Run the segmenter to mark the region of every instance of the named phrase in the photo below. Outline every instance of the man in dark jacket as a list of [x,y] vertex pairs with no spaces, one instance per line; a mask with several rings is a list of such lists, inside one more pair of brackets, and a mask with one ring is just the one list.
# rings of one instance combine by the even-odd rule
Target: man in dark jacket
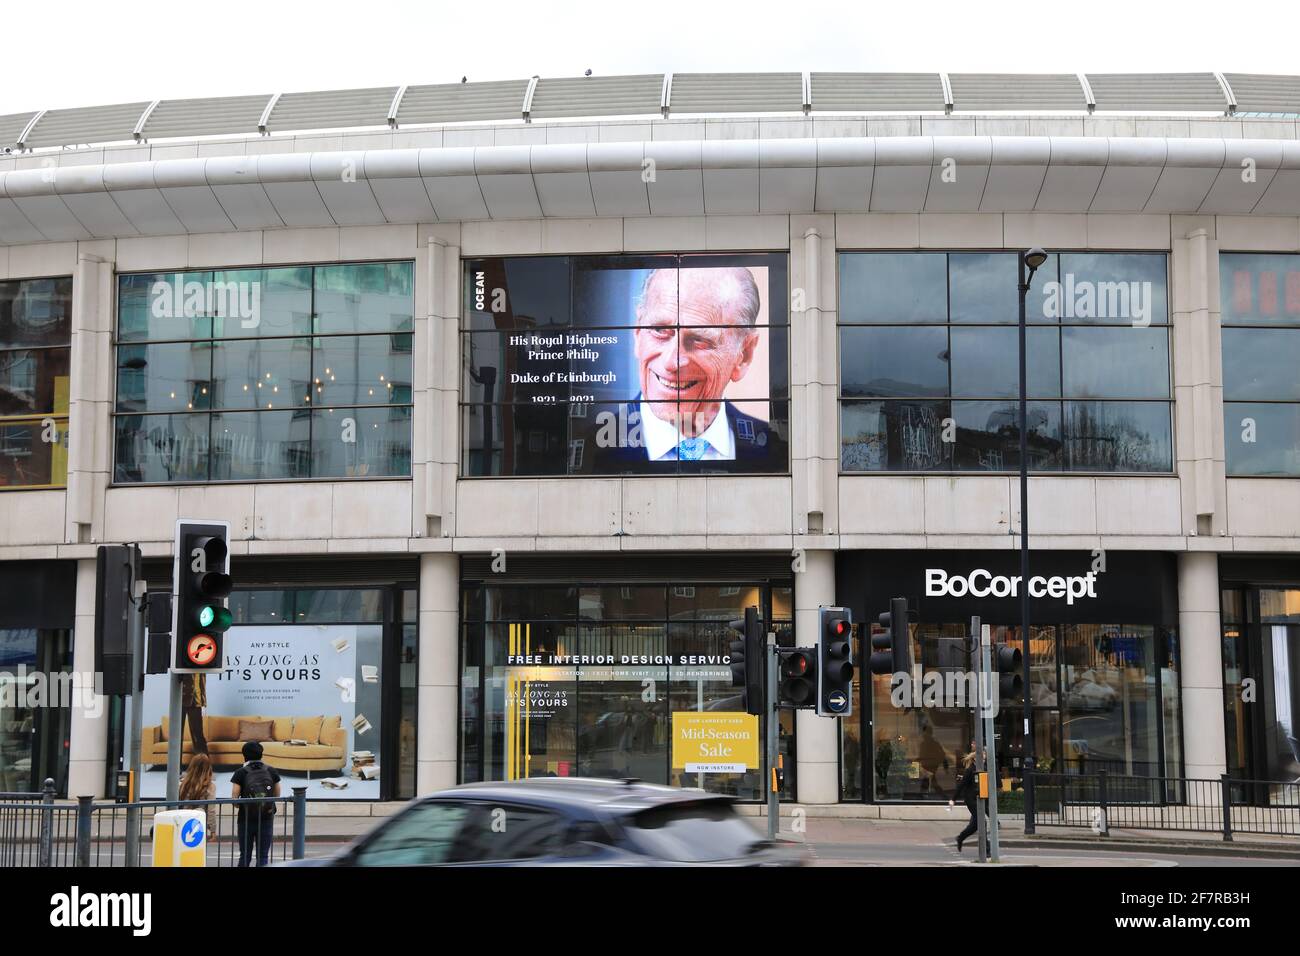
[[232,798],[265,797],[267,801],[261,804],[244,804],[239,806],[237,817],[237,831],[240,850],[239,867],[250,866],[254,844],[257,848],[257,866],[268,866],[273,834],[275,805],[270,798],[280,797],[280,777],[276,770],[262,762],[263,746],[255,741],[249,741],[241,748],[246,763],[231,776]]

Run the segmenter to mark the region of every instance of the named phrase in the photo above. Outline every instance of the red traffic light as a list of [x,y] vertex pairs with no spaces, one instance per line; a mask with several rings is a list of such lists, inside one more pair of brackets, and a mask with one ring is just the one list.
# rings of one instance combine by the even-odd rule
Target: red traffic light
[[807,655],[797,652],[786,654],[783,663],[783,677],[800,677],[806,675],[811,667]]

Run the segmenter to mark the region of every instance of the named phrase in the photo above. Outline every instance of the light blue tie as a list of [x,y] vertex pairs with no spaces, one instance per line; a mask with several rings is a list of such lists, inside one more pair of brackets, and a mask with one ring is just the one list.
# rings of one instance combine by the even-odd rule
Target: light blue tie
[[679,443],[678,451],[680,460],[702,460],[709,446],[707,441],[701,438],[682,438]]

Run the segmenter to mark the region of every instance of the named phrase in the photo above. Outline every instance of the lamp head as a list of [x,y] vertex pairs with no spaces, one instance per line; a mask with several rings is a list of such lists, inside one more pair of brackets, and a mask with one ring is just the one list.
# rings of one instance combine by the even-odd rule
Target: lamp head
[[1023,253],[1026,264],[1031,271],[1035,271],[1042,266],[1048,257],[1048,254],[1042,249],[1038,247],[1034,247]]

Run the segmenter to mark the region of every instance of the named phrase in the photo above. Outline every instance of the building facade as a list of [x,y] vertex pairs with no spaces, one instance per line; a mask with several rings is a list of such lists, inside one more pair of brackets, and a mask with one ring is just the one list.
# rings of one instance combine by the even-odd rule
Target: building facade
[[[726,657],[730,622],[753,605],[784,643],[814,643],[819,606],[846,605],[862,623],[908,597],[918,674],[953,668],[945,650],[978,614],[1000,640],[1020,642],[1018,587],[1033,594],[1029,699],[1038,768],[1155,777],[1176,801],[1179,778],[1293,781],[1300,769],[1300,174],[1296,111],[1255,116],[1154,105],[1108,115],[1095,77],[1088,105],[1031,114],[926,107],[818,109],[818,86],[804,78],[804,103],[739,115],[722,100],[680,98],[639,118],[525,110],[523,118],[422,122],[367,122],[301,118],[249,135],[203,135],[155,103],[127,139],[92,123],[91,146],[69,147],[29,116],[0,165],[0,667],[93,685],[96,546],[138,541],[152,589],[167,590],[177,518],[229,520],[235,582],[225,672],[208,678],[200,723],[210,753],[232,755],[253,736],[318,799],[400,799],[460,782],[544,774],[626,776],[759,798],[766,772],[691,773],[672,756],[673,714],[738,709]],[[808,803],[946,801],[971,735],[970,713],[943,699],[899,707],[888,680],[859,672],[852,718],[783,714],[784,796]],[[52,776],[63,794],[101,794],[126,745],[122,699],[41,707],[12,694],[0,712],[0,790],[32,790]],[[1033,245],[1049,251],[1027,297],[1030,582],[1019,582],[1017,253]],[[165,680],[151,676],[145,693],[144,763],[167,751]],[[1021,773],[1023,702],[1008,699],[998,720],[1007,779]],[[155,769],[140,792],[162,791]]]

